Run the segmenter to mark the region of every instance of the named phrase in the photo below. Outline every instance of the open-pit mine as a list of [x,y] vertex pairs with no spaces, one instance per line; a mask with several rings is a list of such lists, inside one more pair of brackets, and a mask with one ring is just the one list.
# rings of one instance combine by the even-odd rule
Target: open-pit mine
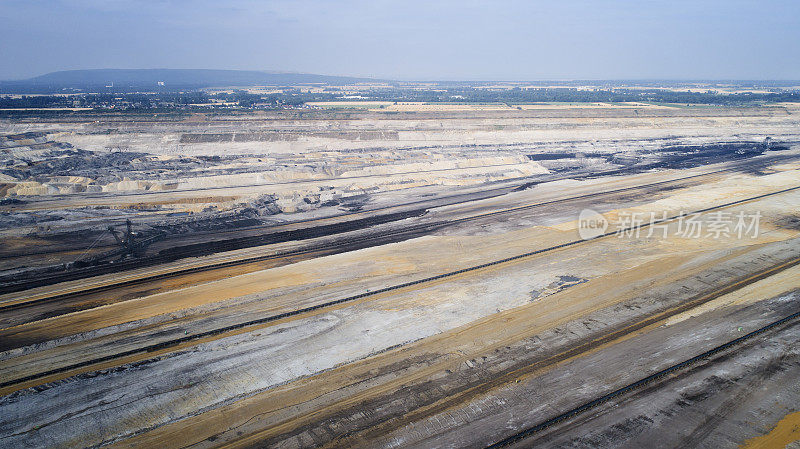
[[677,105],[635,102],[570,104],[486,105],[350,101],[346,103],[311,103],[302,108],[140,113],[75,109],[66,113],[0,115],[0,447],[9,448],[295,448],[318,447],[431,448],[449,447],[668,448],[796,448],[800,439],[800,103],[732,105]]

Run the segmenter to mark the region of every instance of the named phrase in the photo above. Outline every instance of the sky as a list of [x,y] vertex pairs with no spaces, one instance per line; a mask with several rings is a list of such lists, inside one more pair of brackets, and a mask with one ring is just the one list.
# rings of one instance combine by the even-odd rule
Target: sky
[[0,0],[0,79],[20,79],[59,70],[99,68],[200,68],[262,70],[376,77],[399,80],[543,80],[594,79],[800,79],[800,0],[492,0],[482,1],[460,0],[263,0]]

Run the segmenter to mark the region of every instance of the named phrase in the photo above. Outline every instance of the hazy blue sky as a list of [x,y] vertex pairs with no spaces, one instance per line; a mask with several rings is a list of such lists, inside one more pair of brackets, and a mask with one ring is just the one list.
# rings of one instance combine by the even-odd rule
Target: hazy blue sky
[[606,0],[383,1],[379,0],[196,0],[0,0],[0,79],[22,78],[57,70],[85,68],[215,68],[271,70],[408,79],[617,79],[621,78],[724,79],[800,79],[800,0],[745,0]]

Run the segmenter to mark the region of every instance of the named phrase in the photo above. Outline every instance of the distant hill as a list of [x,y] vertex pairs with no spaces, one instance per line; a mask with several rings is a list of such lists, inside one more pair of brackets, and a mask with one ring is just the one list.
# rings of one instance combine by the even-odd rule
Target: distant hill
[[53,93],[78,89],[85,92],[174,91],[226,86],[285,85],[292,85],[313,83],[332,84],[343,84],[374,81],[374,79],[310,74],[255,71],[196,69],[92,69],[88,70],[74,70],[54,72],[24,80],[0,81],[0,92],[13,93]]

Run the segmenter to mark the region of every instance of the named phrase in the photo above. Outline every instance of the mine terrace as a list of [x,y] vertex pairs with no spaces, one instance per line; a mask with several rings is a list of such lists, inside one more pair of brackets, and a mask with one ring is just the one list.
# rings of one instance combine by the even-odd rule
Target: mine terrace
[[47,79],[35,88],[0,83],[0,321],[0,447],[646,447],[656,439],[666,447],[761,447],[759,437],[791,442],[784,429],[799,425],[800,317],[800,94],[793,84],[704,82],[420,83],[351,79],[312,79],[260,85],[178,86],[158,73],[144,85],[105,82],[54,88]]

